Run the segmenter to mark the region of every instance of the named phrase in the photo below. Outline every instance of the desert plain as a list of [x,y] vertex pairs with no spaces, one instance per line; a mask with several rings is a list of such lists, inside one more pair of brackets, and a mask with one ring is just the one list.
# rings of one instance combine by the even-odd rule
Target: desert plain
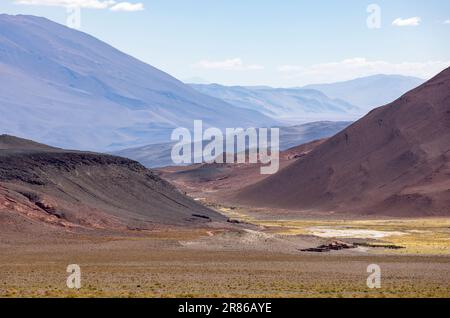
[[[291,219],[287,213],[284,219],[274,220],[260,211],[247,214],[238,209],[222,207],[217,210],[242,223],[236,225],[189,229],[174,227],[137,233],[98,233],[85,232],[63,233],[50,226],[47,232],[36,236],[31,230],[29,238],[10,230],[2,229],[0,248],[0,297],[448,297],[450,292],[450,218],[353,220]],[[366,242],[370,247],[362,245],[351,249],[335,250],[321,253],[299,251],[327,243],[336,238],[346,242]],[[81,289],[69,289],[65,283],[69,274],[65,271],[69,264],[79,264],[81,271]],[[367,281],[369,274],[366,267],[376,263],[381,269],[381,288],[368,288]],[[398,249],[387,248],[392,245],[403,247]]]

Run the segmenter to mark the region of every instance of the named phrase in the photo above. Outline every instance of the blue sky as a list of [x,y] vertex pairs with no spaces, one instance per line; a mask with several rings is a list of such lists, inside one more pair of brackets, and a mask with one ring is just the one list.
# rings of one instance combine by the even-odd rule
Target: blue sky
[[[231,85],[269,85],[282,87],[343,80],[379,73],[394,73],[424,77],[430,77],[450,64],[450,1],[444,0],[370,0],[180,0],[127,0],[129,4],[124,4],[119,0],[114,3],[108,0],[1,0],[0,12],[12,14],[30,14],[43,16],[65,25],[68,16],[67,9],[61,5],[75,2],[84,6],[81,10],[81,31],[86,32],[182,80],[197,79]],[[368,6],[374,3],[380,8],[380,29],[367,27]]]

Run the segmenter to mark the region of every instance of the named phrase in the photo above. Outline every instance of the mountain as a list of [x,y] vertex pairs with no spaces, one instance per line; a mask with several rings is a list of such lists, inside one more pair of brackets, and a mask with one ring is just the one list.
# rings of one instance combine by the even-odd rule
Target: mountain
[[[292,147],[315,140],[330,137],[347,127],[352,122],[314,122],[301,125],[280,128],[280,150],[285,150]],[[117,151],[112,153],[115,155],[133,159],[150,168],[169,166],[175,165],[174,164],[171,158],[172,147],[173,147],[175,143],[164,143],[160,144],[153,144],[141,147],[131,148]]]
[[[202,197],[216,202],[228,204],[222,200],[230,194],[243,188],[267,178],[269,176],[260,173],[261,163],[255,164],[214,163],[210,164],[204,163],[181,167],[168,167],[157,169],[160,176],[174,184],[178,188],[188,193],[193,197]],[[280,169],[287,167],[307,154],[319,145],[323,143],[326,139],[321,139],[297,146],[281,152],[279,158]]]
[[140,147],[130,148],[125,149],[114,152],[112,154],[123,157],[138,161],[146,167],[151,168],[161,167],[174,165],[171,157],[171,153],[173,146],[177,143],[169,142],[171,143],[152,144]]
[[275,207],[303,211],[312,211],[334,213],[350,213],[360,215],[424,216],[443,215],[450,216],[450,67],[424,84],[406,94],[391,104],[375,109],[363,118],[317,147],[307,155],[286,168],[260,182],[241,190],[233,199],[243,204],[253,206]]
[[210,82],[209,81],[205,79],[200,77],[197,77],[193,76],[195,77],[185,78],[184,77],[183,82],[187,84],[193,83],[196,84],[210,84]]
[[155,229],[164,226],[195,226],[206,225],[212,221],[220,222],[225,221],[224,217],[190,199],[154,173],[136,162],[128,159],[96,153],[64,150],[40,145],[34,142],[10,136],[1,135],[0,143],[0,223],[6,218],[15,224],[19,222],[25,223],[36,222],[44,229],[48,225],[70,230],[86,229],[130,231]]
[[278,120],[290,123],[294,123],[329,120],[356,120],[362,111],[357,107],[343,100],[330,98],[318,90],[295,88],[274,88],[262,86],[258,87],[228,86],[224,86],[216,84],[191,84],[192,87],[200,92],[223,100],[236,106],[257,111]]
[[0,132],[25,137],[59,147],[103,151],[169,141],[172,129],[176,127],[192,128],[194,119],[202,119],[205,126],[224,127],[271,126],[275,121],[258,112],[233,106],[221,100],[202,94],[167,74],[124,53],[88,35],[40,17],[0,15],[0,127]]
[[347,121],[322,121],[318,122],[313,122],[300,125],[285,127],[280,128],[280,150],[285,150],[316,140],[327,138],[333,136],[344,129],[349,126],[353,122]]
[[322,92],[331,98],[335,98],[344,100],[363,109],[367,112],[376,107],[387,104],[394,101],[405,93],[425,82],[423,79],[398,75],[385,75],[382,74],[359,78],[353,80],[341,82],[326,84],[309,85],[304,87],[304,89],[314,89]]

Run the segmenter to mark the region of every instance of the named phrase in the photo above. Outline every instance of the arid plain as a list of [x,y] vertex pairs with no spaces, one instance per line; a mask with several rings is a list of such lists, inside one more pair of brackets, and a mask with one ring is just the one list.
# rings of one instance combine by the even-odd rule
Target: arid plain
[[[91,235],[87,233],[63,234],[56,229],[49,229],[48,234],[26,238],[16,233],[3,231],[0,249],[1,297],[224,297],[448,297],[450,289],[450,257],[449,253],[450,223],[449,219],[356,221],[346,222],[345,228],[368,230],[367,235],[376,232],[404,232],[404,235],[372,239],[341,239],[347,242],[370,242],[371,246],[379,244],[395,244],[406,248],[397,250],[380,247],[363,247],[322,253],[304,252],[300,249],[326,244],[330,239],[312,235],[309,231],[318,225],[342,229],[344,221],[304,220],[276,221],[265,219],[257,220],[255,216],[242,217],[242,221],[251,219],[260,226],[244,226],[233,228],[200,228],[194,229],[168,228],[145,233],[127,235],[110,233]],[[66,267],[70,264],[78,264],[81,269],[81,289],[75,290],[66,287]],[[381,267],[381,288],[369,289],[366,282],[369,275],[367,268],[372,263]],[[238,213],[234,211],[233,217],[239,217]]]

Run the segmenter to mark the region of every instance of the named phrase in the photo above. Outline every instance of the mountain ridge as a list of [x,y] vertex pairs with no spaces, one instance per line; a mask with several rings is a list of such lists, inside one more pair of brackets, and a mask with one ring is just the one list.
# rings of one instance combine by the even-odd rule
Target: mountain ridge
[[450,67],[432,79],[409,92],[390,104],[374,109],[364,117],[314,149],[306,156],[274,175],[235,194],[233,200],[245,205],[283,208],[304,211],[365,215],[414,216],[450,215],[450,114]]
[[218,84],[190,84],[190,86],[202,93],[221,99],[236,106],[257,111],[276,120],[283,122],[298,123],[317,121],[336,121],[355,120],[361,112],[359,108],[342,99],[331,99],[319,90],[299,88],[275,88],[264,86],[250,87],[252,86],[226,86]]
[[367,112],[374,108],[380,106],[385,105],[395,100],[400,97],[405,93],[425,82],[425,80],[416,77],[393,74],[377,74],[372,76],[361,77],[346,81],[332,83],[316,84],[307,85],[302,88],[307,89],[315,89],[322,92],[331,98],[337,98],[342,99],[361,108]]
[[232,127],[237,124],[245,127],[259,125],[272,126],[275,121],[255,111],[238,108],[223,101],[200,93],[167,74],[85,33],[73,30],[44,18],[22,15],[18,16],[2,15],[0,19],[0,101],[0,110],[3,115],[0,119],[1,132],[32,139],[59,147],[102,151],[168,141],[172,130],[177,127],[192,127],[194,119],[203,119],[205,126]]

